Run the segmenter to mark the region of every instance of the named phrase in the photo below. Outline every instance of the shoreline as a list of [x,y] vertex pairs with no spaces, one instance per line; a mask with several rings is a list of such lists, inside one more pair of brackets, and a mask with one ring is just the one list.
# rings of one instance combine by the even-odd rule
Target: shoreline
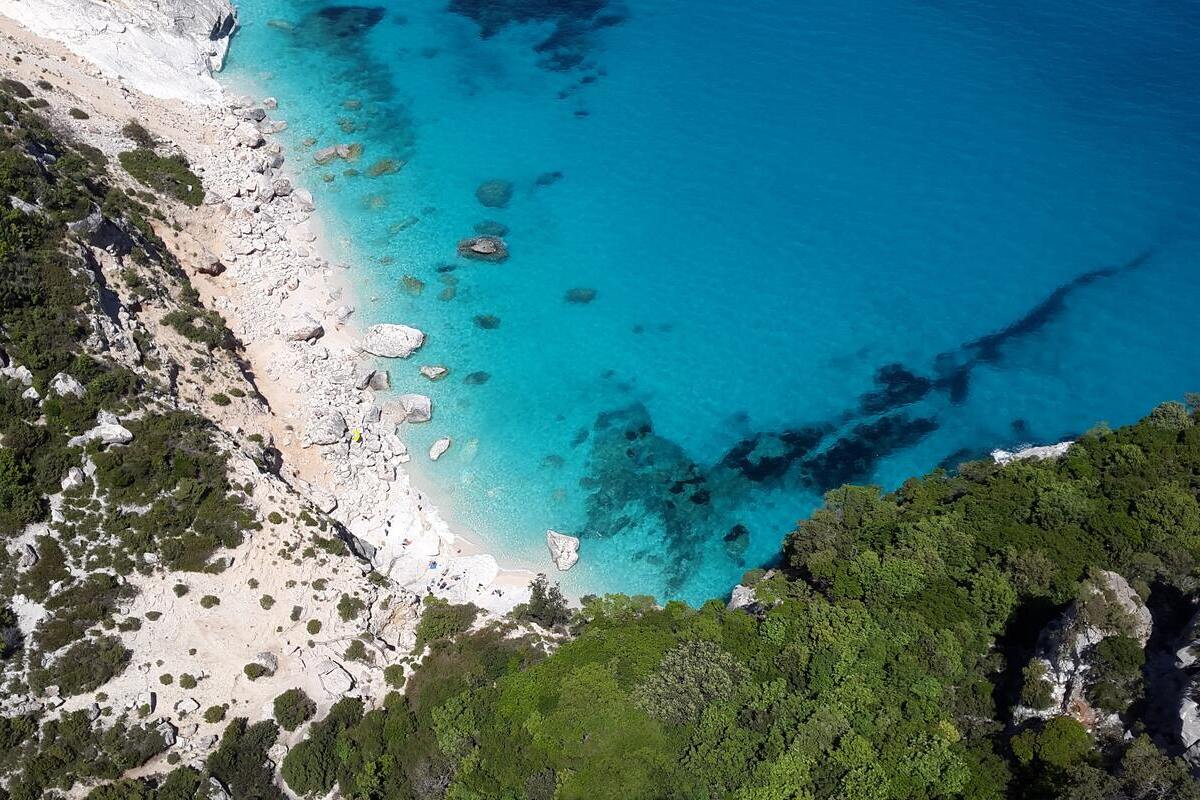
[[[23,48],[43,51],[48,63],[73,73],[67,82],[78,99],[86,100],[89,122],[79,122],[53,108],[55,121],[113,156],[123,146],[118,130],[131,116],[185,154],[204,183],[206,201],[197,209],[176,210],[190,253],[174,247],[207,308],[218,311],[241,343],[248,373],[271,410],[265,417],[275,446],[283,453],[283,477],[342,525],[357,542],[356,550],[399,587],[503,613],[526,599],[534,569],[504,568],[477,543],[450,527],[427,496],[414,487],[403,464],[426,453],[409,454],[402,440],[406,423],[395,425],[395,403],[358,386],[360,369],[374,358],[360,351],[350,279],[328,261],[330,246],[310,194],[295,185],[283,148],[272,136],[272,124],[285,118],[286,110],[260,112],[249,98],[234,98],[227,89],[188,100],[151,97],[78,54],[68,53],[64,42],[39,36],[11,17],[0,15],[0,32]],[[342,435],[332,444],[313,444],[313,431],[332,414],[344,420]],[[309,340],[289,340],[288,333],[304,314],[321,324],[322,334]],[[375,358],[379,370],[418,367],[419,353],[407,360]],[[241,427],[238,415],[216,407],[205,410],[226,427]],[[210,265],[215,259],[225,268],[216,274]],[[351,441],[353,430],[362,430],[361,441]],[[419,327],[420,320],[393,320]],[[31,59],[29,75],[40,66]]]

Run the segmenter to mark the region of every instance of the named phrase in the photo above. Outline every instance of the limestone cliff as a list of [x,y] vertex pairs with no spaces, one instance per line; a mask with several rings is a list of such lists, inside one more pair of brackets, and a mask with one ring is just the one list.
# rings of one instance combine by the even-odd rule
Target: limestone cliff
[[59,41],[107,75],[117,76],[132,87],[152,96],[213,104],[219,101],[220,89],[211,74],[221,68],[232,35],[237,26],[236,10],[228,0],[0,0],[0,12],[40,35]]

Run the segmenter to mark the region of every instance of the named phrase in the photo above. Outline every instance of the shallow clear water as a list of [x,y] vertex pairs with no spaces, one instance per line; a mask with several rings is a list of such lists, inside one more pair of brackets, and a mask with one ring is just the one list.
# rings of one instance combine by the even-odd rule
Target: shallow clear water
[[[428,346],[411,361],[391,364],[396,391],[426,391],[435,401],[435,421],[408,434],[418,447],[450,434],[456,446],[436,464],[416,463],[417,479],[439,499],[446,514],[502,557],[548,567],[543,534],[548,527],[584,536],[580,566],[560,577],[574,591],[621,591],[697,600],[725,593],[743,572],[773,558],[785,533],[842,479],[894,486],[905,478],[1001,446],[1056,441],[1104,420],[1119,425],[1200,385],[1197,265],[1200,261],[1200,11],[1185,3],[875,1],[832,5],[789,0],[524,3],[534,9],[588,6],[581,17],[502,25],[485,39],[477,22],[432,0],[350,10],[307,0],[240,0],[241,22],[225,76],[236,87],[278,96],[293,164],[315,193],[360,289],[359,322],[403,321],[428,331]],[[455,244],[487,218],[505,223],[512,257],[500,265],[458,259]],[[505,209],[484,208],[474,195],[481,180],[511,180],[514,195]],[[308,153],[344,141],[364,145],[358,162],[316,166]],[[394,175],[346,175],[384,157],[406,162]],[[432,386],[416,373],[420,363],[448,364],[451,377]],[[591,303],[565,302],[571,288],[595,289]],[[592,6],[619,17],[596,27]],[[426,283],[419,296],[404,287],[405,275]],[[479,327],[481,314],[499,318],[498,328]]]

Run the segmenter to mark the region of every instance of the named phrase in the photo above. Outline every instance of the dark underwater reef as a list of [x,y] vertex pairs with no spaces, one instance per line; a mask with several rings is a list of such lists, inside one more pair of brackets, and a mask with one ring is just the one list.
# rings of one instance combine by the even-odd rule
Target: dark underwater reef
[[[875,371],[873,388],[863,393],[852,407],[831,419],[777,431],[756,432],[738,441],[712,465],[696,464],[678,444],[656,433],[648,410],[640,403],[599,414],[591,431],[587,475],[581,483],[586,492],[584,537],[610,537],[649,525],[662,531],[671,550],[667,594],[681,585],[692,557],[701,544],[721,536],[731,559],[740,564],[748,531],[732,514],[745,494],[758,489],[784,487],[821,494],[845,484],[869,481],[882,460],[914,446],[939,428],[939,418],[966,400],[973,371],[981,365],[1002,366],[1008,346],[1042,331],[1066,312],[1069,299],[1081,289],[1135,270],[1148,262],[1153,254],[1147,251],[1119,266],[1088,271],[1061,285],[1012,323],[936,356],[930,374],[900,363],[883,364]],[[952,454],[940,465],[952,470],[958,463],[987,453],[997,443]],[[1014,422],[1014,435],[1029,434],[1023,421]]]
[[613,8],[606,0],[450,0],[448,11],[470,18],[479,26],[481,38],[490,38],[510,25],[528,23],[550,23],[554,26],[550,34],[534,46],[534,51],[542,57],[539,63],[545,68],[556,71],[566,71],[584,64],[593,45],[592,34],[599,30],[619,24],[625,19],[626,11]]

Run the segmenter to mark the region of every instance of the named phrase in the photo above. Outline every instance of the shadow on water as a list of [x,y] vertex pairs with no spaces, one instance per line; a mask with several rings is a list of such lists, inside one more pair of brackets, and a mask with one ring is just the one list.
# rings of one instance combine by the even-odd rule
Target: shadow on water
[[[736,443],[710,467],[695,463],[678,444],[656,433],[648,410],[640,403],[599,414],[590,435],[591,448],[582,487],[587,491],[585,537],[605,538],[650,528],[661,532],[670,555],[666,568],[667,595],[683,583],[701,544],[720,538],[731,561],[740,564],[750,532],[736,518],[736,511],[748,493],[768,488],[790,488],[822,494],[841,485],[869,481],[883,459],[914,446],[939,428],[938,417],[965,400],[972,372],[981,365],[1002,365],[1007,346],[1038,333],[1066,312],[1068,299],[1079,290],[1137,269],[1151,258],[1150,250],[1119,266],[1089,271],[1060,286],[1020,318],[996,332],[969,341],[934,358],[934,378],[901,363],[888,363],[876,369],[873,388],[860,396],[854,407],[825,422],[775,431],[753,432]],[[949,455],[940,466],[950,469],[966,460],[986,455],[987,450],[967,448]],[[1028,424],[1023,420],[1013,420],[1014,436],[1028,435]],[[909,409],[923,402],[921,414]]]

